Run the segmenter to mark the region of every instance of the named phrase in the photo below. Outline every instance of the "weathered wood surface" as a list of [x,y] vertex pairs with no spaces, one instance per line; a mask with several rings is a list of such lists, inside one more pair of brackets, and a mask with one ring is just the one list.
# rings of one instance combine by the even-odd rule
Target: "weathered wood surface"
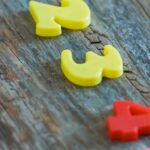
[[[28,11],[28,0],[0,0],[0,150],[54,150],[143,150],[150,146],[150,137],[142,137],[139,141],[131,143],[111,142],[107,136],[105,125],[106,116],[112,114],[112,102],[116,99],[131,99],[145,105],[150,105],[150,82],[149,78],[150,72],[150,0],[86,0],[92,12],[92,22],[91,26],[83,31],[74,32],[69,30],[64,29],[62,36],[54,38],[40,38],[35,36],[35,25]],[[120,52],[124,62],[124,75],[120,78],[116,80],[112,80],[104,79],[100,85],[90,88],[81,88],[70,83],[63,75],[60,68],[60,54],[63,49],[69,48],[73,51],[75,60],[79,62],[84,62],[85,52],[90,49],[99,54],[102,54],[102,49],[105,44],[113,44]],[[58,0],[42,0],[51,4],[59,4]]]

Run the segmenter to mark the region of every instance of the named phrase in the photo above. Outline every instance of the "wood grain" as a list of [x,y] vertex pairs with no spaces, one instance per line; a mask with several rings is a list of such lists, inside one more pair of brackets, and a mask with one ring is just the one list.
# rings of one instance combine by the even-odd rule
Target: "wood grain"
[[[145,105],[150,105],[150,43],[150,4],[149,0],[86,0],[92,12],[92,22],[91,26],[84,30],[75,32],[64,28],[61,36],[53,38],[40,38],[35,35],[35,25],[28,11],[28,0],[1,0],[0,3],[0,150],[80,150],[143,150],[150,146],[149,137],[142,137],[138,142],[128,143],[112,142],[109,140],[105,126],[105,120],[108,115],[112,114],[112,102],[116,99],[131,99]],[[116,80],[112,80],[104,79],[102,83],[96,87],[86,88],[81,88],[70,83],[64,76],[61,71],[60,64],[60,54],[62,50],[67,48],[73,50],[74,58],[77,62],[84,62],[86,51],[91,50],[99,54],[103,54],[103,46],[106,44],[111,44],[117,48],[122,56],[124,63],[124,75],[120,78]],[[52,0],[40,0],[43,2],[59,5],[60,1]]]

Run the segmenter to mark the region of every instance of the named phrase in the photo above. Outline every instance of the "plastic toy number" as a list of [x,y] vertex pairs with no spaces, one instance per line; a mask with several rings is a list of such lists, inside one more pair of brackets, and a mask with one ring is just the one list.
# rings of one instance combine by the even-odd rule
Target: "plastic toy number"
[[36,23],[36,34],[40,36],[56,36],[61,34],[61,26],[65,28],[76,30],[82,29],[87,27],[90,23],[91,19],[90,15],[90,11],[86,3],[82,0],[61,0],[61,7],[59,7],[42,3],[34,1],[30,1],[29,8],[31,14]]
[[75,84],[82,86],[91,86],[96,85],[101,82],[103,76],[111,79],[119,77],[123,74],[123,65],[121,57],[119,53],[115,48],[110,45],[106,45],[104,48],[104,56],[100,56],[91,51],[87,52],[86,57],[86,62],[82,64],[78,64],[74,62],[72,58],[72,54],[70,50],[64,50],[61,55],[61,64],[62,70],[64,74],[69,80]]
[[150,107],[148,108],[139,104],[133,103],[135,102],[123,101],[117,101],[115,102],[114,103],[114,111],[115,115],[111,117],[108,117],[107,122],[107,124],[109,136],[112,140],[129,141],[137,140],[138,139],[140,135],[150,135]]

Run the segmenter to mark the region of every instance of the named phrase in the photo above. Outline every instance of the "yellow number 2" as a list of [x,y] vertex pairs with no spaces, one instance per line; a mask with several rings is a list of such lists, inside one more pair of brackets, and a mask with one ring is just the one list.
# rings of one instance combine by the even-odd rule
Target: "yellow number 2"
[[91,22],[91,18],[90,11],[86,3],[82,0],[61,0],[61,7],[50,5],[34,1],[30,1],[29,8],[31,14],[33,18],[36,23],[36,34],[40,36],[46,36],[44,37],[52,36],[56,36],[61,34],[61,26],[65,28],[76,30],[83,29],[87,27],[90,23]]

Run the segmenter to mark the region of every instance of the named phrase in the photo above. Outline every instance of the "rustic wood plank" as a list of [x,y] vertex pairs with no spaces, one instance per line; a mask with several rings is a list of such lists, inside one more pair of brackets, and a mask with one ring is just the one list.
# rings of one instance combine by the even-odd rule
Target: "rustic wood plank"
[[[40,149],[49,150],[49,149],[56,150],[124,150],[141,150],[149,146],[150,148],[149,137],[142,137],[139,141],[125,144],[117,142],[113,143],[108,139],[105,127],[105,120],[107,115],[111,114],[112,106],[112,102],[116,99],[132,99],[137,102],[150,106],[150,82],[149,78],[150,74],[150,65],[149,52],[150,48],[149,44],[150,38],[149,0],[139,1],[141,0],[124,0],[120,1],[116,0],[86,0],[91,9],[92,15],[92,25],[83,31],[74,32],[69,30],[64,29],[62,36],[54,38],[41,38],[34,36],[35,25],[28,11],[28,0],[10,0],[9,2],[2,0],[0,2],[0,148],[6,150],[12,149],[17,150],[23,149],[42,150]],[[90,88],[82,88],[74,85],[67,81],[60,70],[60,54],[63,49],[68,48],[72,49],[76,61],[80,62],[84,61],[85,52],[90,49],[102,55],[102,49],[104,45],[109,43],[117,47],[123,58],[125,74],[117,80],[110,80],[106,79],[98,86]],[[53,4],[59,4],[59,1],[51,0],[40,0]]]

